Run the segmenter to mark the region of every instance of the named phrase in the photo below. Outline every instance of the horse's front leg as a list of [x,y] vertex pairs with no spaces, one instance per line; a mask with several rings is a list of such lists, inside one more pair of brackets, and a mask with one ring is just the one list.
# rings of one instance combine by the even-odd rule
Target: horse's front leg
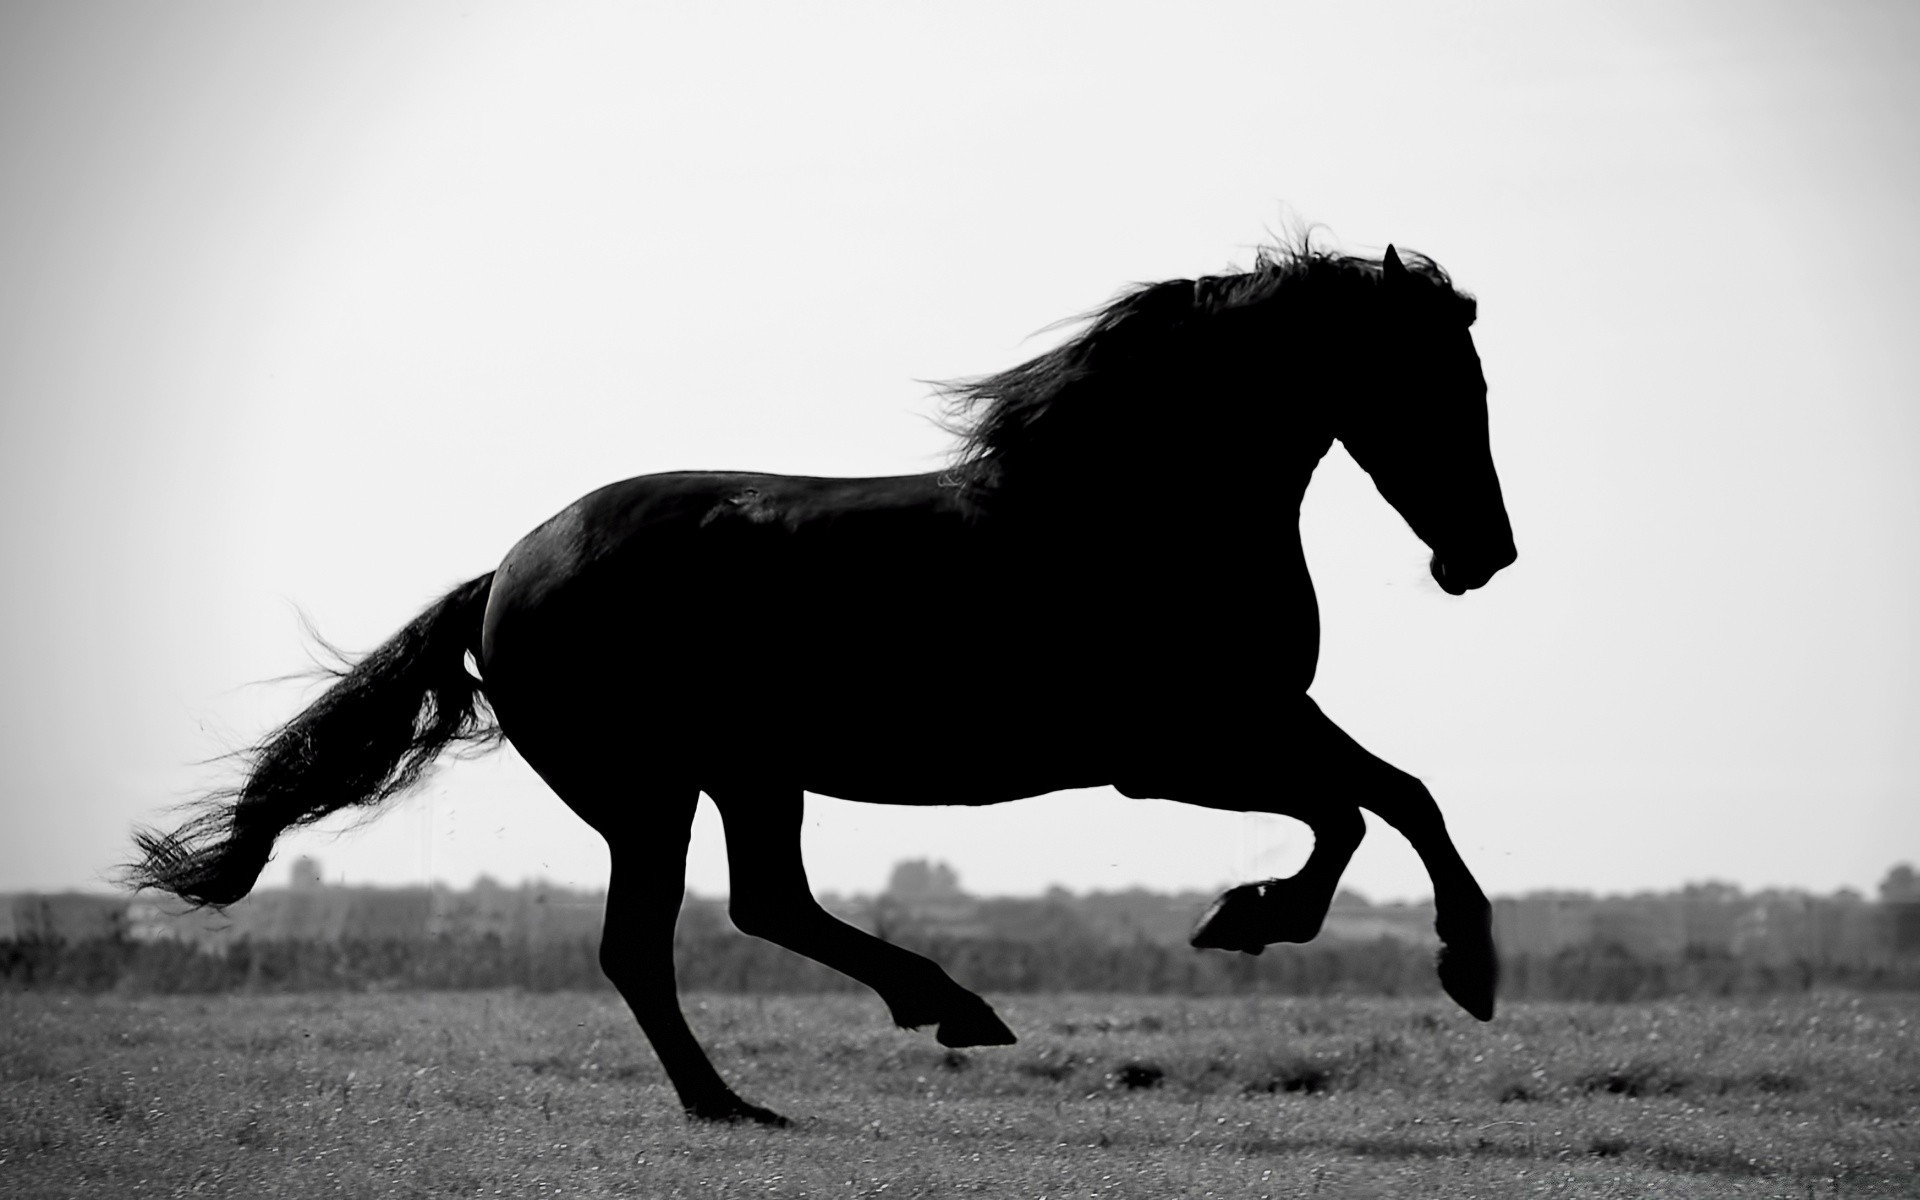
[[1435,928],[1441,942],[1436,968],[1445,991],[1473,1016],[1485,1022],[1494,1016],[1499,967],[1492,931],[1492,906],[1455,847],[1431,793],[1419,780],[1382,762],[1380,766],[1398,778],[1382,780],[1361,802],[1405,836],[1423,860],[1434,888],[1436,912]]
[[1222,894],[1201,919],[1190,939],[1194,947],[1260,954],[1268,944],[1309,942],[1319,933],[1345,870],[1365,834],[1365,820],[1349,799],[1264,778],[1252,785],[1245,781],[1262,771],[1217,773],[1221,764],[1233,761],[1234,750],[1214,746],[1195,755],[1210,762],[1209,770],[1161,766],[1116,786],[1128,797],[1167,799],[1226,811],[1271,813],[1300,820],[1311,828],[1315,839],[1308,860],[1294,876],[1241,885]]
[[1437,969],[1445,991],[1470,1014],[1483,1021],[1493,1018],[1498,977],[1498,961],[1492,935],[1491,905],[1453,843],[1435,799],[1421,781],[1365,750],[1303,695],[1297,755],[1299,774],[1318,779],[1318,786],[1340,790],[1405,836],[1423,861],[1434,889],[1437,933],[1441,942]]
[[1357,807],[1346,801],[1330,800],[1317,806],[1310,800],[1287,798],[1250,806],[1244,801],[1234,807],[1244,811],[1267,811],[1301,820],[1313,830],[1314,845],[1307,861],[1294,876],[1237,886],[1222,894],[1201,918],[1190,939],[1193,946],[1258,954],[1270,943],[1307,943],[1319,935],[1342,876],[1365,834],[1365,822]]
[[725,828],[730,874],[730,915],[740,931],[791,949],[866,984],[883,998],[895,1023],[905,1029],[935,1024],[937,1041],[949,1047],[1013,1044],[1017,1038],[983,999],[955,982],[935,962],[840,921],[820,907],[808,883],[800,849],[805,797],[798,788],[747,784],[708,789],[721,814]]

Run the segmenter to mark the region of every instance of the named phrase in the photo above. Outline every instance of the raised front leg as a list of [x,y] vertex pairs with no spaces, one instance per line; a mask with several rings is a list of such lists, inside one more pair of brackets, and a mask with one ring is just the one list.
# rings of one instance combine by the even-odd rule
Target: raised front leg
[[1437,967],[1444,989],[1468,1012],[1484,1022],[1494,1015],[1499,967],[1493,939],[1490,903],[1452,841],[1434,797],[1421,781],[1368,752],[1304,698],[1308,715],[1303,719],[1310,735],[1303,740],[1301,752],[1360,805],[1373,812],[1406,837],[1424,863],[1435,891],[1436,927],[1441,943]]
[[1201,919],[1190,939],[1195,947],[1259,954],[1269,943],[1307,943],[1319,934],[1344,871],[1365,835],[1365,821],[1351,799],[1328,787],[1316,772],[1299,779],[1290,760],[1250,761],[1249,746],[1271,743],[1272,730],[1215,730],[1184,745],[1182,758],[1155,763],[1116,787],[1124,796],[1172,800],[1226,811],[1271,813],[1300,820],[1312,829],[1315,841],[1308,860],[1294,876],[1240,885],[1222,894]]
[[1345,801],[1330,801],[1318,809],[1282,800],[1260,808],[1304,821],[1314,832],[1314,845],[1308,860],[1294,876],[1238,886],[1222,894],[1201,918],[1190,939],[1194,947],[1234,950],[1257,955],[1270,943],[1308,943],[1319,934],[1342,876],[1365,834],[1365,822],[1357,807]]
[[725,824],[730,876],[730,916],[741,931],[776,943],[841,972],[871,987],[886,1002],[893,1020],[904,1029],[935,1024],[937,1041],[948,1047],[1013,1044],[1017,1038],[983,999],[955,982],[934,962],[838,920],[819,906],[807,881],[799,843],[805,800],[800,789],[746,786],[710,790]]
[[1129,796],[1171,799],[1224,810],[1270,812],[1302,820],[1315,830],[1315,847],[1306,865],[1294,877],[1239,886],[1222,895],[1202,918],[1191,940],[1195,946],[1258,953],[1268,943],[1308,941],[1319,932],[1341,875],[1365,833],[1361,807],[1374,811],[1408,839],[1426,865],[1436,893],[1436,928],[1442,943],[1438,968],[1443,987],[1468,1012],[1484,1021],[1492,1017],[1499,968],[1491,934],[1491,907],[1451,841],[1433,797],[1419,780],[1372,755],[1331,722],[1311,699],[1301,694],[1295,703],[1272,713],[1222,720],[1163,738],[1162,746],[1119,790]]

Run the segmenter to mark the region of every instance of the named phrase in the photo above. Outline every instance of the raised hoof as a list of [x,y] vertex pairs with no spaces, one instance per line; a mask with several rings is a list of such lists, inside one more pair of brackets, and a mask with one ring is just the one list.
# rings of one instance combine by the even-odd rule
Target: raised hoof
[[687,1105],[685,1110],[689,1119],[737,1124],[749,1122],[776,1128],[792,1127],[792,1121],[768,1109],[751,1104],[728,1092],[724,1097]]
[[1017,1037],[984,1000],[970,995],[965,1003],[939,1021],[935,1039],[942,1045],[951,1048],[1016,1044]]
[[1444,990],[1469,1014],[1482,1021],[1490,1021],[1495,1013],[1499,969],[1497,955],[1489,934],[1443,942],[1437,958],[1437,971]]
[[1279,942],[1308,942],[1317,936],[1324,913],[1290,892],[1289,880],[1272,880],[1261,883],[1242,885],[1224,892],[1207,910],[1191,935],[1190,944],[1197,948],[1229,950],[1258,956],[1268,944]]
[[1266,942],[1253,934],[1254,915],[1259,906],[1258,885],[1244,885],[1227,891],[1217,898],[1202,917],[1190,938],[1190,944],[1196,948],[1236,951],[1257,955],[1263,951]]

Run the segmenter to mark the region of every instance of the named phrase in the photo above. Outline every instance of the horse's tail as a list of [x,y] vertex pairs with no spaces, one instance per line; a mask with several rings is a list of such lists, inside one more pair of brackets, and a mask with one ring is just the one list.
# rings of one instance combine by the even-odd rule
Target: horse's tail
[[464,659],[470,649],[477,657],[481,625],[493,575],[489,573],[452,590],[370,655],[328,671],[336,680],[308,707],[240,756],[246,761],[244,782],[194,801],[195,814],[171,834],[145,829],[133,835],[142,857],[125,868],[123,883],[167,891],[197,907],[229,905],[248,894],[269,861],[274,843],[283,832],[348,807],[375,805],[417,784],[443,750],[456,745],[479,751],[497,745],[501,734]]

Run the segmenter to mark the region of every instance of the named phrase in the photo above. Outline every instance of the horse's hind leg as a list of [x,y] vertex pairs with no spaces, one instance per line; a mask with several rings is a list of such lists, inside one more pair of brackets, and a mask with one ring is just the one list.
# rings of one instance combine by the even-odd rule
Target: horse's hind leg
[[690,784],[628,790],[611,771],[600,777],[574,763],[572,770],[541,773],[563,800],[606,838],[612,858],[599,964],[627,1003],[658,1056],[689,1117],[786,1125],[786,1118],[738,1098],[715,1070],[684,1019],[677,993],[673,956],[674,933],[685,887],[685,861],[699,792]]
[[949,1047],[1011,1044],[1017,1039],[983,999],[956,983],[934,962],[840,921],[820,907],[806,878],[800,839],[805,800],[799,789],[751,785],[710,790],[725,826],[730,876],[730,915],[740,931],[774,942],[852,977],[875,990],[886,1003],[895,1022],[905,1029],[937,1024],[936,1040]]
[[788,1124],[781,1115],[742,1100],[721,1079],[687,1025],[679,1003],[673,963],[674,932],[685,886],[685,856],[698,792],[688,787],[682,796],[653,810],[656,820],[643,829],[623,830],[608,839],[612,863],[600,957],[601,966],[625,999],[659,1057],[688,1115],[700,1119]]

